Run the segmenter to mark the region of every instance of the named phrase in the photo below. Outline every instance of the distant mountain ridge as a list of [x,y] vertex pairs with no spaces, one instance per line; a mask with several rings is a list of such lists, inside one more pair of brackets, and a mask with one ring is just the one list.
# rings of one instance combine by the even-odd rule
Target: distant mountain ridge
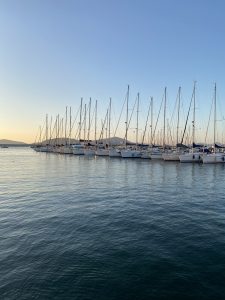
[[[109,139],[103,139],[97,140],[97,142],[94,141],[96,140],[91,140],[90,142],[91,144],[100,143],[105,144],[109,144],[113,146],[119,145],[123,145],[124,143],[124,139],[119,137],[112,137]],[[45,145],[46,144],[66,144],[66,141],[68,144],[68,139],[66,139],[63,137],[61,138],[53,139],[46,141],[47,140],[41,142],[41,144]],[[76,144],[80,142],[80,141],[75,139],[71,139],[70,142],[70,144]],[[127,141],[127,144],[134,144],[133,142]],[[83,139],[81,139],[81,142],[83,142]]]
[[10,140],[6,139],[0,139],[0,145],[27,145],[27,144],[23,142]]

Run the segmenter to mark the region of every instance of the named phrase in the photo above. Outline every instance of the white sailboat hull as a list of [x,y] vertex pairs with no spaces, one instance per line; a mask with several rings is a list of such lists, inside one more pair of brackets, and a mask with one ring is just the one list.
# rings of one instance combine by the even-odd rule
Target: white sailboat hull
[[62,149],[62,153],[65,154],[73,154],[73,151],[71,147],[70,146],[66,146]]
[[97,149],[95,152],[96,155],[99,156],[108,156],[109,154],[109,150],[107,149]]
[[109,156],[112,157],[121,157],[121,151],[117,149],[113,148],[111,149],[109,149]]
[[94,156],[95,154],[95,150],[93,149],[84,149],[84,155],[89,156]]
[[223,153],[213,153],[211,154],[203,155],[202,158],[202,162],[205,164],[223,163],[225,163],[225,154]]
[[201,162],[201,154],[199,153],[185,153],[183,154],[182,154],[179,156],[180,162],[185,163],[185,162],[190,163],[192,163],[197,162],[197,163]]
[[72,151],[74,155],[84,155],[84,150],[82,149],[73,149]]
[[151,159],[154,160],[162,160],[163,158],[162,157],[162,153],[158,152],[154,152],[156,153],[152,152],[150,155]]
[[163,160],[168,161],[180,161],[179,157],[179,153],[175,152],[174,153],[172,152],[170,153],[163,153],[162,156]]
[[142,159],[151,159],[151,152],[147,151],[142,151],[141,156]]
[[132,150],[126,149],[128,150],[122,150],[121,153],[122,158],[141,158],[141,151],[136,150]]
[[46,146],[42,146],[34,148],[35,151],[38,152],[49,152],[48,149],[50,149]]
[[61,153],[61,147],[57,146],[58,147],[54,147],[52,152],[57,153]]
[[71,146],[73,154],[76,155],[84,155],[84,145],[82,144],[76,144]]

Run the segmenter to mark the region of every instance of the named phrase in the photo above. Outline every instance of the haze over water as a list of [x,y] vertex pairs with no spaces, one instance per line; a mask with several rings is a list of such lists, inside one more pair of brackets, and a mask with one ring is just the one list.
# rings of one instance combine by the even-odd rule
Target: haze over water
[[102,157],[95,158],[39,153],[27,148],[0,149],[0,267],[0,299],[122,299],[224,299],[225,289],[225,232],[224,179],[225,165],[186,164],[135,159],[113,159]]

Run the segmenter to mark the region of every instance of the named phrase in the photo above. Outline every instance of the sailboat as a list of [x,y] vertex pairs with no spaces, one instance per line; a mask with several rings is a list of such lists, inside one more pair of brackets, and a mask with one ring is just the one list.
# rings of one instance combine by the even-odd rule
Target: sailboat
[[[179,149],[176,145],[176,149],[170,150],[162,154],[162,158],[166,161],[179,161],[180,147]],[[177,125],[177,140],[176,144],[177,146],[178,145],[179,133],[178,135],[179,129],[179,125],[180,103],[181,87],[179,87],[178,94],[178,108]]]
[[[108,153],[109,157],[121,157],[121,153],[119,149],[113,146],[112,147],[111,132],[111,109],[112,111],[111,106],[111,99],[110,97],[109,113],[109,117],[108,128],[109,126],[108,135],[108,142],[109,140],[108,147]],[[115,134],[114,135],[115,137]]]
[[82,121],[82,110],[83,98],[81,98],[80,111],[79,129],[79,143],[75,144],[72,145],[71,148],[72,146],[72,151],[74,155],[84,155],[84,146],[85,145],[81,144],[81,137]]
[[[110,127],[109,122],[110,124],[110,118],[109,118],[111,107],[111,99],[110,97],[109,107],[108,107],[104,121],[102,125],[102,128],[99,139],[97,143],[97,147],[95,152],[96,156],[108,156],[109,154],[108,145],[109,147],[109,141],[107,137],[108,133],[108,131]],[[104,145],[103,142],[104,128],[106,132],[106,141]],[[108,144],[107,142],[108,140]]]
[[[159,160],[163,159],[162,156],[163,151],[164,153],[165,147],[165,128],[166,112],[166,108],[167,92],[167,88],[165,87],[164,93],[164,97],[163,97],[160,108],[157,119],[153,135],[154,140],[155,139],[156,129],[159,117],[163,102],[164,102],[164,117],[163,134],[163,149],[160,147],[155,147],[153,143],[152,143],[151,150],[151,154],[150,156],[152,160]],[[153,142],[153,140],[151,141]]]
[[[114,137],[116,137],[116,133],[121,119],[122,113],[124,109],[125,103],[126,105],[126,110],[125,133],[125,137],[122,145],[118,146],[114,146],[111,144],[109,148],[109,156],[112,157],[121,157],[121,151],[123,151],[127,150],[127,142],[128,144],[127,137],[129,125],[128,118],[128,114],[129,96],[129,84],[127,90],[126,94],[122,108],[120,114],[115,131],[114,132]],[[124,152],[123,152],[124,154],[126,153]]]
[[179,155],[180,162],[185,163],[195,163],[195,162],[199,163],[201,160],[201,154],[199,151],[200,145],[198,148],[195,142],[195,120],[196,102],[196,82],[194,82],[194,85],[191,99],[188,113],[185,127],[181,143],[182,146],[183,144],[183,140],[186,129],[186,127],[190,110],[192,105],[192,100],[193,102],[193,111],[192,130],[192,147],[189,151]]
[[66,108],[65,125],[65,145],[63,146],[62,153],[67,154],[73,154],[73,151],[71,145],[71,106],[70,109],[69,128],[69,136],[67,136],[67,106]]
[[214,141],[213,152],[209,154],[203,154],[202,158],[202,162],[205,164],[216,163],[225,163],[225,153],[217,152],[216,151],[216,116],[216,85],[215,83],[214,92]]
[[[121,157],[121,149],[117,149],[119,148],[117,146],[113,146],[112,144],[111,137],[111,132],[110,127],[109,130],[109,150],[108,148],[109,152],[109,157]],[[119,118],[116,128],[114,132],[114,137],[116,137],[116,131],[117,131],[121,116],[125,102],[124,102]],[[110,114],[109,118],[111,121],[111,106],[110,109]],[[109,127],[111,123],[109,121]],[[127,98],[127,93],[126,96]],[[129,87],[128,88],[129,90]],[[125,99],[126,101],[126,98]]]
[[[32,148],[37,152],[50,152],[50,148],[48,142],[49,138],[48,140],[48,116],[46,113],[46,118],[45,123],[43,127],[40,126],[39,132],[40,130],[39,140],[37,144],[36,143],[35,141],[35,146]],[[45,126],[45,133],[43,137],[42,138],[42,133],[44,129]],[[45,138],[45,141],[43,141],[43,138]]]
[[[91,145],[90,136],[91,119],[91,99],[90,97],[89,108],[89,112],[88,129],[88,135],[86,144],[84,150],[84,155],[89,156],[94,156],[95,154],[95,146]],[[96,125],[97,119],[97,99],[96,101],[95,108],[94,112],[95,110],[95,143],[96,141],[96,129],[97,123]]]
[[[142,141],[142,146],[144,143],[144,141],[147,127],[149,115],[150,109],[151,111],[151,126],[150,124],[151,132],[151,145],[152,143],[152,128],[153,112],[153,97],[151,97],[150,104],[148,110],[146,122],[144,131]],[[151,159],[151,155],[150,157],[151,152],[149,151],[149,147],[148,145],[147,149],[142,150],[141,157],[143,159]]]
[[[127,125],[126,123],[126,138],[125,136],[126,142],[126,149],[122,150],[121,149],[121,154],[122,158],[141,158],[141,152],[138,148],[138,131],[139,111],[139,92],[137,95],[137,120],[136,137],[136,145],[134,149],[133,147],[129,148],[127,146],[127,135],[130,121]],[[127,107],[127,122],[128,120],[128,105]],[[128,104],[128,99],[127,102]]]

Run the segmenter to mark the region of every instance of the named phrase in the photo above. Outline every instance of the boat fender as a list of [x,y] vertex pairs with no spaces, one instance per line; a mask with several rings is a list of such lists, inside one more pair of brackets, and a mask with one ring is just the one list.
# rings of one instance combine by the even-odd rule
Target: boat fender
[[195,159],[195,155],[193,155],[193,159]]

